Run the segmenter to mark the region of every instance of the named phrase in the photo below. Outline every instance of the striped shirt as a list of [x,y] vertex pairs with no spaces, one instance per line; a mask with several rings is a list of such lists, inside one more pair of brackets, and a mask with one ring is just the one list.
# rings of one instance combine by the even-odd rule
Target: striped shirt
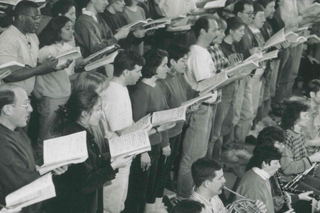
[[218,195],[213,196],[209,201],[196,192],[195,193],[194,188],[191,193],[190,199],[197,201],[205,205],[205,209],[204,213],[226,213],[228,212]]
[[306,144],[305,146],[306,141],[304,135],[302,134],[297,133],[292,130],[286,130],[285,135],[285,145],[292,151],[293,155],[293,160],[296,161],[309,156],[307,154]]

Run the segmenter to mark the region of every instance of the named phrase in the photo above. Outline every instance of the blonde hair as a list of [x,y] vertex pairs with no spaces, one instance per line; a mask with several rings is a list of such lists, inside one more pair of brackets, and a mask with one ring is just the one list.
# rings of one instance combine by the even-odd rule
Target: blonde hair
[[73,91],[85,90],[89,90],[94,91],[99,93],[104,90],[109,86],[109,82],[106,76],[96,72],[84,72],[80,74],[74,82],[73,85]]

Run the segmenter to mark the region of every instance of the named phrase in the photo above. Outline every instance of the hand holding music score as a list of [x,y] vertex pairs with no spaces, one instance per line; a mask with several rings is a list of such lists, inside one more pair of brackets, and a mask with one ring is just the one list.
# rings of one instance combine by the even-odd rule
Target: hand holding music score
[[127,37],[130,32],[130,28],[122,28],[113,36],[118,40],[123,39]]
[[0,212],[1,213],[18,213],[22,211],[22,208],[18,207],[14,208],[5,208],[5,207],[1,209]]
[[111,163],[111,165],[114,170],[120,168],[122,168],[130,164],[131,164],[134,155],[122,155],[114,159]]
[[61,175],[65,173],[68,169],[69,165],[65,165],[65,166],[60,167],[53,170],[52,171],[54,175]]

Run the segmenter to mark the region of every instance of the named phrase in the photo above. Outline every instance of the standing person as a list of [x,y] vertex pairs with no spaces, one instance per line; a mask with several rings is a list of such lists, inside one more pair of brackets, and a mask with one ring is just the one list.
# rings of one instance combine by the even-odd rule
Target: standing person
[[86,1],[87,5],[82,11],[82,15],[80,15],[75,24],[75,35],[76,43],[80,46],[82,53],[83,57],[86,57],[93,53],[113,44],[118,43],[119,40],[126,38],[129,32],[129,29],[123,29],[118,31],[117,33],[113,34],[110,28],[103,19],[100,15],[100,13],[103,13],[108,4],[108,0],[94,0],[92,1]]
[[[246,150],[244,145],[245,139],[249,132],[253,118],[252,86],[250,74],[241,79],[238,83],[238,90],[235,102],[235,107],[234,116],[232,122],[232,128],[228,134],[224,138],[224,146],[227,152],[226,155],[228,156],[232,155],[232,153],[238,158],[250,159],[252,155]],[[244,35],[243,33],[243,29],[240,29],[240,26],[232,31],[235,34],[228,39],[228,43],[230,44],[231,37],[237,39],[241,36],[242,38],[238,41],[232,43],[235,47],[237,52],[243,54],[243,59],[248,57],[254,52],[258,50],[249,45],[244,45],[243,43],[246,35],[247,37],[250,30],[249,31],[248,25],[250,25],[252,21],[252,16],[254,11],[252,3],[250,1],[242,0],[237,2],[234,6],[234,13],[236,17],[240,18],[244,25]],[[233,157],[229,158],[234,163],[237,159]]]
[[[127,86],[135,85],[142,75],[141,70],[145,62],[143,57],[132,51],[121,51],[116,57],[114,61],[114,75],[110,82],[109,86],[104,94],[103,101],[103,111],[105,114],[111,132],[115,132],[116,134],[121,135],[122,131],[134,123],[131,102]],[[127,197],[129,178],[131,164],[129,164],[125,167],[120,169],[115,178],[110,184],[104,187],[104,213],[118,213],[124,210],[124,204]]]
[[[178,176],[178,187],[177,191],[178,197],[185,198],[189,198],[193,184],[193,181],[191,175],[191,165],[198,159],[205,156],[207,152],[208,143],[216,109],[215,101],[217,96],[214,97],[203,102],[196,111],[192,112],[190,116],[190,124],[185,133],[183,144],[182,156]],[[190,49],[188,61],[188,68],[185,77],[187,81],[193,89],[199,91],[199,82],[215,75],[216,71],[216,67],[215,67],[210,54],[207,49],[214,39],[219,36],[218,26],[216,21],[217,20],[211,17],[205,16],[197,20],[194,26],[194,32],[197,39],[196,44],[191,46]]]
[[[134,160],[131,166],[129,181],[128,197],[125,203],[125,208],[124,212],[137,213],[143,212],[150,213],[155,211],[156,191],[156,187],[159,180],[157,174],[159,158],[161,154],[167,157],[170,155],[171,151],[169,143],[168,132],[160,126],[156,128],[157,133],[150,136],[151,151],[140,154]],[[158,80],[166,78],[168,70],[167,64],[168,62],[168,56],[167,52],[160,49],[149,50],[145,55],[146,64],[142,69],[142,79],[136,85],[131,95],[131,99],[133,116],[133,120],[137,121],[146,115],[151,113],[168,109],[168,106],[165,97],[159,84]]]
[[26,91],[28,96],[30,96],[35,84],[35,76],[49,73],[59,69],[55,69],[58,62],[53,56],[44,61],[41,65],[37,66],[37,60],[39,53],[39,41],[35,33],[39,26],[42,17],[37,4],[31,1],[20,1],[15,8],[15,20],[13,24],[0,35],[0,64],[2,64],[13,61],[23,64],[27,66],[3,79],[4,83],[10,83],[22,87]]
[[[182,46],[173,44],[168,49],[168,61],[170,66],[170,70],[167,75],[166,79],[162,80],[159,80],[160,87],[161,87],[166,98],[168,105],[169,109],[180,107],[182,103],[193,97],[194,92],[186,81],[184,75],[186,70],[186,66],[188,49]],[[157,186],[156,199],[156,211],[159,212],[159,209],[163,209],[164,205],[162,201],[164,193],[164,189],[176,158],[179,153],[182,137],[182,132],[185,122],[177,122],[175,126],[172,129],[168,130],[169,140],[171,151],[170,157],[161,156],[159,163],[159,182]],[[199,104],[195,104],[193,107],[189,108],[187,112],[198,108]]]
[[102,195],[102,188],[105,183],[115,178],[115,176],[119,169],[131,163],[133,157],[121,156],[110,163],[109,154],[101,152],[101,144],[96,143],[94,136],[89,129],[92,126],[97,126],[101,117],[101,100],[99,96],[96,92],[89,90],[81,90],[73,93],[70,97],[66,105],[59,110],[59,117],[60,119],[53,131],[59,134],[67,135],[83,131],[86,131],[87,137],[88,159],[84,162],[79,164],[71,165],[66,173],[60,177],[56,182],[57,197],[51,201],[51,206],[46,210],[49,212],[83,212],[90,213],[103,212],[102,205],[103,198]]
[[[71,85],[69,77],[69,73],[73,73],[75,62],[68,59],[69,67],[58,71],[36,77],[36,82],[34,92],[34,94],[37,99],[37,109],[40,115],[39,120],[39,132],[37,153],[41,159],[43,147],[43,140],[52,138],[53,136],[49,131],[56,117],[55,111],[59,108],[59,105],[65,105],[71,93]],[[73,29],[71,20],[68,18],[63,16],[59,16],[52,19],[44,29],[39,36],[40,41],[39,62],[41,63],[49,57],[51,56],[55,57],[59,55],[60,52],[72,49],[72,47],[69,43],[73,38]]]
[[[32,148],[30,140],[22,128],[26,126],[31,112],[33,110],[30,104],[30,101],[25,90],[20,87],[13,85],[1,85],[0,88],[0,164],[0,176],[1,174],[0,185],[1,190],[0,197],[0,204],[5,207],[5,197],[11,193],[28,184],[40,177],[40,175],[37,170]],[[32,213],[38,212],[41,206],[41,202],[33,205],[23,208],[21,212]],[[56,174],[63,174],[67,169],[67,167],[62,167],[52,171]]]

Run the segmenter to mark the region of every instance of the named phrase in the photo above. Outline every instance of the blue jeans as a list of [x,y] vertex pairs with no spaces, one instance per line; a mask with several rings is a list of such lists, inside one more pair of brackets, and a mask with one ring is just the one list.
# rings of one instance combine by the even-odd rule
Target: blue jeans
[[178,196],[185,198],[189,198],[193,185],[194,185],[191,173],[191,167],[194,162],[200,158],[204,158],[207,152],[208,144],[211,128],[215,115],[216,105],[207,106],[202,104],[200,105],[198,110],[194,112],[190,115],[189,126],[185,134],[182,147],[182,154],[178,176],[178,187],[177,192]]

